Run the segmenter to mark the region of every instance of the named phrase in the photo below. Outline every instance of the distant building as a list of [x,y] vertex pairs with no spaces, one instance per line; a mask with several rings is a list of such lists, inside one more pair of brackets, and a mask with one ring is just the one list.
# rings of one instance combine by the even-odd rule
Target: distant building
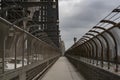
[[78,38],[74,37],[74,43],[76,43],[77,39]]
[[64,55],[65,51],[65,46],[64,41],[61,40],[60,43],[61,54]]

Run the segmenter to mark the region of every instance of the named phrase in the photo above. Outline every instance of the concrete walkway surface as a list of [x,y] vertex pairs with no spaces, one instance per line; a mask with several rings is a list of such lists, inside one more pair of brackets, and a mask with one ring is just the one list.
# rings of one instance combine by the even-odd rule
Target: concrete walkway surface
[[74,67],[68,60],[66,57],[60,57],[56,62],[49,70],[41,80],[85,80],[83,76],[78,72],[77,71]]

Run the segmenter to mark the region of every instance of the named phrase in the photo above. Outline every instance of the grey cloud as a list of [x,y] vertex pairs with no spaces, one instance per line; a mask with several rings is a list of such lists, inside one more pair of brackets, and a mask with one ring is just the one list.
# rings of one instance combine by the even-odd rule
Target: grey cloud
[[[68,8],[63,9],[65,8],[63,7],[64,5],[59,7],[63,8],[61,10],[60,8],[60,23],[61,31],[62,31],[61,33],[63,38],[66,43],[67,48],[71,46],[72,44],[72,42],[70,46],[70,42],[74,41],[71,39],[75,36],[77,36],[79,39],[83,34],[84,33],[91,28],[96,24],[102,19],[116,7],[117,7],[118,4],[119,6],[119,2],[116,0],[112,1],[114,0],[84,0],[79,3],[73,3],[74,5],[73,4],[72,9],[71,8],[69,12],[69,9],[71,6],[64,6]],[[65,12],[63,14],[61,11],[65,11],[66,10],[64,9],[68,9],[69,13],[66,14]],[[68,1],[75,1],[73,0],[66,0],[66,3]],[[62,1],[65,2],[65,0],[63,1],[63,0]],[[67,33],[66,35],[64,34]]]

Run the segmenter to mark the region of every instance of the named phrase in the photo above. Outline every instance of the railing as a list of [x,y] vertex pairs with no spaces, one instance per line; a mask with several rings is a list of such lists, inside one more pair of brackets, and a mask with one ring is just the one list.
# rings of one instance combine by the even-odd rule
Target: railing
[[101,67],[100,63],[99,61],[97,67],[95,63],[98,61],[94,60],[94,64],[92,63],[90,63],[90,59],[84,57],[72,56],[74,55],[70,56],[72,55],[67,55],[67,57],[72,64],[77,68],[77,71],[81,73],[86,79],[87,80],[120,80],[120,76],[118,72],[117,73],[115,72],[114,71],[115,66],[113,62],[113,64],[111,63],[110,65],[111,67],[108,71],[107,66],[107,62],[104,62],[104,67]]
[[[113,69],[113,65],[114,67],[114,71],[116,72],[120,72],[119,66],[120,64],[120,12],[119,14],[120,10],[120,6],[119,6],[113,10],[113,11],[97,24],[90,30],[77,42],[70,48],[66,51],[66,56],[78,56],[74,58],[79,59],[81,56],[83,59],[83,60],[93,64],[96,64],[96,66],[99,66],[99,64],[102,68],[107,67],[108,71],[109,70]],[[112,67],[111,65],[112,63]]]
[[[16,80],[30,80],[34,79],[34,80],[38,78],[44,71],[55,62],[60,55],[60,50],[56,47],[54,47],[44,42],[38,38],[32,35],[28,32],[23,29],[20,28],[16,26],[2,18],[0,18],[0,79],[5,80],[5,79]],[[36,77],[37,75],[38,77]]]

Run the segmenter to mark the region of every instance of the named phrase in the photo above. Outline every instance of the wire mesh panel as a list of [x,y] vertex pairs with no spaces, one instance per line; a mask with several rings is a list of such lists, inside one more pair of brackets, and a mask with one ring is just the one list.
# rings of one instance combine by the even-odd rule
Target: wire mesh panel
[[[120,52],[120,48],[119,50],[120,44],[120,36],[119,32],[120,34],[120,28],[119,30],[120,24],[120,6],[119,6],[116,8],[102,20],[97,24],[90,30],[77,42],[70,48],[66,51],[66,56],[69,56],[77,58],[76,55],[76,54],[75,50],[79,51],[79,55],[78,53],[77,56],[81,57],[82,61],[86,61],[86,60],[88,61],[89,59],[90,64],[92,61],[93,65],[95,63],[100,64],[101,67],[106,69],[106,68],[111,70],[109,71],[113,71],[117,72],[120,71],[119,64],[120,66],[120,58],[119,60]],[[87,49],[85,48],[89,46],[85,45],[88,44],[92,46],[91,49]],[[91,57],[87,57],[89,53],[90,55],[91,53]]]
[[1,18],[0,19],[0,26],[1,24],[0,31],[0,39],[1,37],[0,42],[0,74],[5,73],[9,71],[19,69],[17,68],[23,67],[28,65],[32,65],[34,63],[44,61],[53,57],[61,55],[60,54],[59,49],[56,47],[54,47],[50,45],[45,42],[41,41],[41,40],[34,36],[22,29],[14,25],[13,25],[10,23]]

